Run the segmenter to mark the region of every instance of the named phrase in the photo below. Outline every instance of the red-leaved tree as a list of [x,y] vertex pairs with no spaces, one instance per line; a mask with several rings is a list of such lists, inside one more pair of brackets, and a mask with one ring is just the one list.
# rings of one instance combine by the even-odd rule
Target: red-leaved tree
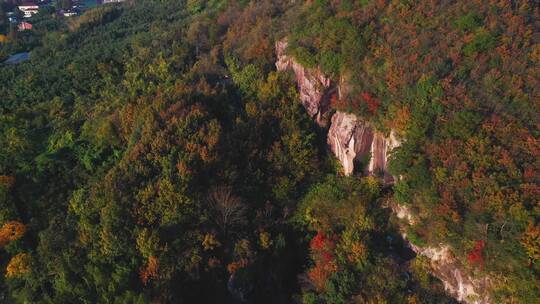
[[367,106],[369,111],[373,114],[375,113],[378,108],[380,104],[380,101],[376,98],[372,96],[368,93],[367,92],[363,92],[361,95],[362,100],[365,102]]
[[337,271],[337,264],[334,253],[335,246],[334,237],[327,236],[324,232],[318,231],[317,235],[311,240],[310,245],[311,254],[315,264],[308,272],[308,277],[315,288],[319,291],[324,290],[327,281],[331,274]]
[[478,240],[480,241],[476,241],[474,248],[468,255],[468,260],[471,265],[477,265],[481,267],[483,267],[484,263],[484,252],[485,242],[482,240]]

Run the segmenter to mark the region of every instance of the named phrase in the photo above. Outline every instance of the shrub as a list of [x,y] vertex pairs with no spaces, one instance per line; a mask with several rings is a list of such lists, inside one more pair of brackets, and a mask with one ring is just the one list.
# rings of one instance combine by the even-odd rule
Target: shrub
[[495,36],[489,32],[484,29],[479,29],[476,33],[473,39],[470,43],[466,44],[464,48],[463,47],[463,52],[465,56],[470,56],[477,53],[485,52],[495,47],[497,41]]
[[455,25],[456,28],[462,31],[469,31],[474,29],[480,26],[482,22],[482,18],[476,13],[472,12],[468,14],[467,14],[456,20]]

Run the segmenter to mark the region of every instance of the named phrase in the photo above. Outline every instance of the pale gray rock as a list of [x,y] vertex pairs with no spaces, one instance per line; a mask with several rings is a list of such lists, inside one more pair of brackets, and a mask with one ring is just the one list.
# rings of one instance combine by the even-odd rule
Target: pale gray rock
[[287,46],[286,39],[276,43],[276,50],[277,58],[276,67],[278,71],[293,70],[298,88],[300,99],[308,114],[315,119],[320,126],[326,126],[323,115],[329,110],[331,96],[337,91],[329,78],[324,76],[320,70],[316,69],[305,68],[291,57],[285,53]]

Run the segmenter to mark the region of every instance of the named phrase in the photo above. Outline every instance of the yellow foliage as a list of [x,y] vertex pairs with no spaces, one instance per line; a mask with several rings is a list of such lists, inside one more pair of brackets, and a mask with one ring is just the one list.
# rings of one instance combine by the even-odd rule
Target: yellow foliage
[[367,184],[371,192],[378,192],[380,187],[380,184],[378,180],[375,176],[370,176],[372,175],[365,177],[364,180]]
[[348,258],[351,262],[356,263],[362,263],[366,260],[367,256],[367,249],[365,245],[361,242],[357,241],[358,242],[353,242],[351,245],[350,252],[348,256]]
[[203,243],[202,244],[205,251],[212,250],[222,245],[221,244],[218,240],[217,240],[213,234],[207,233],[204,237]]
[[402,136],[404,135],[411,121],[411,111],[407,105],[404,105],[400,107],[395,106],[391,108],[393,118],[385,122],[386,125],[394,130],[398,134]]
[[245,110],[248,116],[251,117],[255,117],[257,116],[259,111],[258,110],[257,104],[254,102],[247,102],[245,105]]
[[525,248],[529,257],[530,262],[535,262],[540,260],[540,225],[535,225],[530,221],[529,224],[521,239],[522,244]]
[[407,297],[407,303],[410,304],[416,304],[421,303],[421,302],[417,295],[411,295]]
[[366,262],[368,254],[368,249],[364,243],[359,237],[355,230],[348,230],[344,231],[340,245],[341,249],[346,256],[347,260],[352,263],[358,266],[362,265]]
[[117,246],[118,242],[118,236],[113,232],[111,228],[107,227],[105,227],[100,230],[99,234],[100,242],[100,249],[102,254],[106,256],[112,256],[117,252],[118,248]]
[[136,246],[139,251],[144,258],[148,258],[154,255],[158,252],[159,248],[159,239],[158,235],[146,228],[144,228],[138,235],[136,239]]
[[24,253],[19,253],[11,259],[7,266],[6,271],[6,277],[8,278],[12,278],[19,277],[29,272],[30,271],[29,258],[28,254]]
[[535,44],[537,45],[532,46],[530,54],[530,57],[531,61],[535,62],[539,64],[540,64],[540,44]]
[[251,245],[249,240],[245,239],[240,239],[235,245],[234,251],[237,255],[245,257],[251,257],[253,253],[252,253],[251,249]]
[[259,238],[260,244],[263,249],[268,249],[271,245],[272,247],[273,242],[269,233],[267,232],[262,232],[259,234]]

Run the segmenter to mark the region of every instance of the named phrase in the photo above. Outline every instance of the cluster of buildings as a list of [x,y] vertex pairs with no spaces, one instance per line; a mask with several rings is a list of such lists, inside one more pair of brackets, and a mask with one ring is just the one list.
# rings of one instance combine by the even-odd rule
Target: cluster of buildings
[[14,25],[16,25],[18,31],[32,30],[33,26],[31,23],[23,19],[27,19],[37,14],[41,8],[51,5],[52,0],[38,0],[36,1],[28,0],[21,3],[15,7],[20,13],[16,13],[17,10],[9,12],[6,14],[9,22]]
[[[33,28],[32,24],[26,21],[20,21],[15,14],[16,13],[10,12],[8,14],[7,12],[8,19],[11,24],[17,25],[18,32],[19,31],[30,30]],[[25,17],[23,18],[29,18],[24,15]]]
[[[38,13],[41,8],[48,7],[52,7],[54,0],[24,0],[20,4],[16,6],[21,13],[23,18],[29,18],[33,16]],[[69,17],[79,15],[81,11],[85,9],[85,0],[71,0],[70,3],[71,4],[69,8],[56,8],[56,13],[62,16]],[[126,0],[96,0],[95,4],[99,4],[116,3],[123,2]],[[18,22],[17,18],[14,12],[10,12],[8,17],[10,22],[14,23]]]
[[[51,6],[52,2],[51,0],[29,0],[26,2],[21,3],[23,4],[16,6],[23,14],[23,18],[29,18],[38,13],[40,8],[45,7]],[[80,13],[78,1],[72,1],[74,2],[70,9],[57,9],[57,14],[68,17],[74,16]]]
[[[79,15],[85,8],[85,0],[70,0],[70,8],[65,9],[58,8],[54,9],[53,2],[56,0],[23,0],[16,7],[21,13],[16,12],[17,10],[7,13],[7,17],[10,23],[16,26],[19,31],[32,30],[33,26],[27,19],[39,13],[40,9],[47,7],[51,10],[55,10],[57,15],[68,17]],[[126,0],[96,0],[96,4],[101,4],[120,3]]]
[[29,18],[38,13],[39,9],[40,9],[40,5],[35,2],[24,2],[17,6],[18,10],[22,13],[17,15],[15,12],[9,12],[6,14],[9,22],[12,24],[16,25],[19,31],[31,30],[33,28],[32,24],[26,21],[20,19],[20,15],[22,15],[23,19]]
[[[20,11],[22,18],[29,18],[38,13],[40,8],[50,4],[50,0],[42,0],[38,1],[27,1],[23,2],[15,7]],[[13,11],[7,13],[8,21],[12,24],[17,24],[20,31],[21,30],[26,30],[32,28],[31,24],[27,22],[19,20],[20,15]]]
[[[23,18],[29,18],[38,13],[41,8],[53,5],[54,0],[23,0],[17,7],[19,11],[23,14]],[[70,8],[62,8],[64,9],[57,8],[56,13],[67,17],[79,15],[85,7],[85,0],[71,0],[70,3],[71,3]],[[127,0],[96,0],[96,4],[100,4],[121,3]],[[14,15],[9,18],[16,18]]]

